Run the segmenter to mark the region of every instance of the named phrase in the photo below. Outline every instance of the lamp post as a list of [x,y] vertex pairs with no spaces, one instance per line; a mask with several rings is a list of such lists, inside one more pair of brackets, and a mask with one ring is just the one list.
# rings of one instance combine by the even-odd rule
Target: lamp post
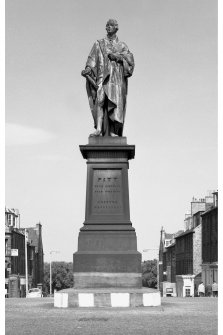
[[55,251],[53,250],[51,251],[50,252],[50,297],[52,294],[52,276],[51,261],[51,257],[52,253],[59,253],[59,251]]
[[155,249],[144,249],[143,252],[155,251],[157,252],[158,250],[157,261],[157,288],[159,291],[159,249],[157,248]]

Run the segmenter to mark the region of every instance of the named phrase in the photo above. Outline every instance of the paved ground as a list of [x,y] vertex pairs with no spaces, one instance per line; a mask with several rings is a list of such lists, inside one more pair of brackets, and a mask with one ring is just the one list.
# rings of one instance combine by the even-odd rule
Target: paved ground
[[5,335],[49,335],[47,334],[63,335],[136,335],[193,335],[202,334],[217,335],[217,298],[162,298],[162,306],[158,307],[136,308],[104,308],[96,309],[92,308],[66,309],[58,309],[53,307],[53,298],[39,298],[35,299],[6,299],[6,306],[5,310],[6,322]]

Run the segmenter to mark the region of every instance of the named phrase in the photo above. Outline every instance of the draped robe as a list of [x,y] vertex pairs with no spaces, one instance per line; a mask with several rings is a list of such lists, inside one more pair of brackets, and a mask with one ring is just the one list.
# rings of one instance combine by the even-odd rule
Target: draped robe
[[[123,125],[125,119],[128,78],[133,74],[134,66],[134,59],[132,54],[125,43],[118,40],[118,36],[112,40],[110,40],[106,37],[96,41],[93,46],[85,65],[91,68],[91,76],[98,86],[97,91],[88,80],[86,86],[91,111],[94,121],[95,129],[97,125],[97,119],[101,112],[102,108],[105,108],[105,100],[109,119],[114,122],[115,121]],[[108,57],[109,52],[118,55],[121,61],[111,61]]]

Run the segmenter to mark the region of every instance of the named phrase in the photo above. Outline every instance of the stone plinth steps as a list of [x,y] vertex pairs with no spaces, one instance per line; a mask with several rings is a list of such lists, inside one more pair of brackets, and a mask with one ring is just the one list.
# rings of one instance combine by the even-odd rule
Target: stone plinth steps
[[154,289],[147,288],[135,289],[116,289],[118,288],[110,289],[71,289],[73,288],[63,290],[54,294],[54,307],[63,308],[74,307],[78,308],[79,307],[153,307],[161,305],[161,299],[160,292]]

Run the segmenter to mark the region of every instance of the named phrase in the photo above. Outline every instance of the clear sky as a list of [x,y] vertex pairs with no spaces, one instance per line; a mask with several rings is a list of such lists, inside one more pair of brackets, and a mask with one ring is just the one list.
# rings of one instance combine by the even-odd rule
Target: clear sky
[[85,89],[85,79],[79,75],[85,64],[89,51],[96,40],[105,36],[105,23],[110,18],[117,18],[119,25],[118,38],[126,43],[135,57],[135,71],[130,79],[124,133],[129,144],[137,145],[135,159],[130,161],[129,178],[131,220],[136,230],[138,241],[138,250],[158,248],[161,225],[170,234],[182,229],[185,213],[189,210],[192,197],[203,198],[207,192],[218,188],[217,181],[217,0],[96,0],[65,0],[11,0],[6,2],[6,191],[5,199],[6,206],[20,209],[22,227],[33,226],[40,221],[43,227],[43,243],[46,262],[51,250],[58,250],[54,260],[72,261],[73,254],[77,249],[78,232],[84,223],[86,182],[86,163],[79,150],[79,145],[87,144],[89,135],[94,128]]

